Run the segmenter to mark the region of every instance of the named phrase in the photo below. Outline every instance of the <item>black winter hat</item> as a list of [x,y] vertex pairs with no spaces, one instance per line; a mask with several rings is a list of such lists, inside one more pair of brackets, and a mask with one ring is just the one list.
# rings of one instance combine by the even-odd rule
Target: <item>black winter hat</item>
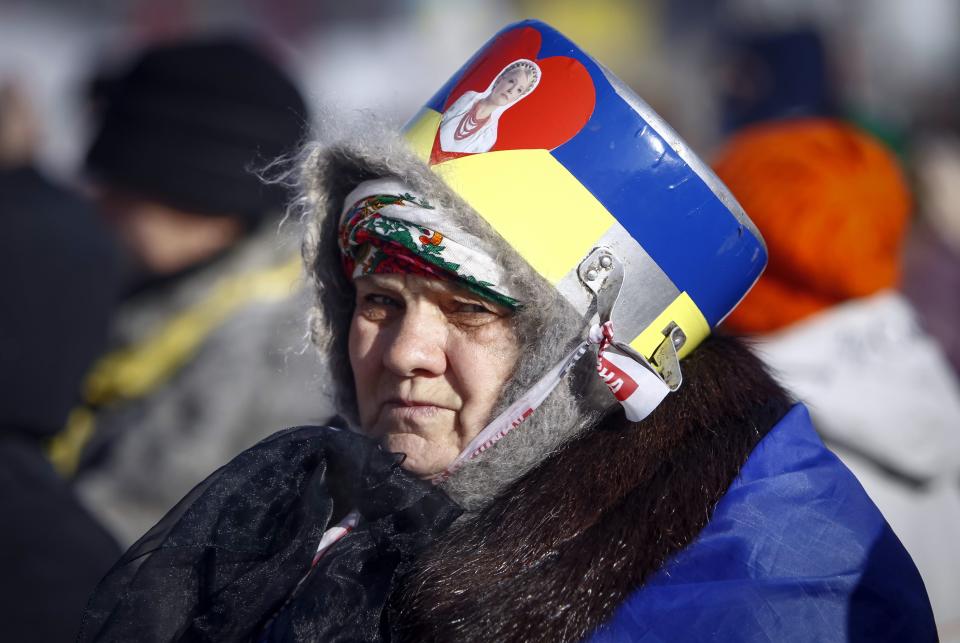
[[267,185],[254,173],[279,156],[295,151],[308,127],[307,109],[301,94],[285,73],[248,42],[232,38],[188,42],[154,47],[144,52],[126,73],[112,80],[100,79],[94,83],[94,99],[102,114],[100,124],[87,158],[87,167],[93,176],[108,183],[193,213],[237,215],[252,223],[285,203],[286,195],[281,186]]

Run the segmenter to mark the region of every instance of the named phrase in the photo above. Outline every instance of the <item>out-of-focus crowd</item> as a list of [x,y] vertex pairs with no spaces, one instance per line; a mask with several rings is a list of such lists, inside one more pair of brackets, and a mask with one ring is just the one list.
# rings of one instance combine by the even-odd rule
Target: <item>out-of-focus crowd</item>
[[[725,332],[748,334],[788,388],[807,403],[823,439],[852,469],[909,551],[925,580],[942,640],[960,640],[960,282],[960,48],[952,34],[960,9],[949,1],[820,3],[780,2],[531,2],[359,4],[348,10],[329,3],[276,2],[229,9],[213,1],[202,13],[147,0],[123,16],[100,6],[84,16],[65,3],[0,3],[0,37],[21,30],[16,52],[0,47],[0,286],[5,304],[0,326],[0,616],[10,640],[70,640],[77,631],[87,597],[114,560],[208,474],[260,439],[285,426],[325,422],[335,415],[326,363],[307,344],[309,297],[302,288],[297,221],[283,218],[291,180],[277,159],[293,159],[304,141],[337,124],[333,112],[366,105],[390,118],[413,113],[415,106],[395,103],[396,87],[407,82],[432,87],[495,26],[529,14],[556,24],[628,81],[708,159],[763,233],[771,256],[767,272],[725,324]],[[96,59],[43,61],[45,43],[73,20]],[[38,78],[58,63],[73,65],[69,105],[44,103]],[[80,155],[48,139],[69,125]]]

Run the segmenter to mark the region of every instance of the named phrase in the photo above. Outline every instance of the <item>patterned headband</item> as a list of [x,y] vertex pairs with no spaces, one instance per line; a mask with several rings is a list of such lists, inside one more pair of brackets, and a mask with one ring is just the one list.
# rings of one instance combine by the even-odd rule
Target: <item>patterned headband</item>
[[457,227],[455,218],[430,203],[396,179],[377,179],[362,183],[345,198],[341,216],[338,242],[346,274],[353,279],[366,275],[392,273],[416,274],[441,279],[448,279],[484,298],[513,309],[518,307],[519,303],[505,285],[505,272],[483,249],[481,241]]

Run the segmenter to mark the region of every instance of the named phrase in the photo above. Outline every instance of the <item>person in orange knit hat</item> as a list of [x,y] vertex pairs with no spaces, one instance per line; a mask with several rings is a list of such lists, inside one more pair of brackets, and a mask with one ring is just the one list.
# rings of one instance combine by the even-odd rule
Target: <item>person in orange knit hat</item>
[[915,310],[895,288],[899,284],[901,251],[913,205],[909,188],[893,154],[865,132],[835,119],[810,118],[763,123],[740,131],[721,150],[713,167],[764,235],[770,256],[766,273],[724,323],[729,330],[754,335],[761,356],[776,370],[782,382],[808,404],[819,434],[856,475],[914,559],[927,586],[941,639],[960,642],[960,558],[954,545],[960,537],[960,491],[955,482],[960,474],[960,386],[939,345],[920,327]]
[[911,210],[911,196],[895,157],[878,141],[850,125],[831,119],[814,118],[768,123],[746,129],[731,139],[713,166],[761,230],[769,248],[770,263],[756,286],[726,320],[728,327],[741,332],[771,332],[845,300],[865,296],[898,285],[900,252]]

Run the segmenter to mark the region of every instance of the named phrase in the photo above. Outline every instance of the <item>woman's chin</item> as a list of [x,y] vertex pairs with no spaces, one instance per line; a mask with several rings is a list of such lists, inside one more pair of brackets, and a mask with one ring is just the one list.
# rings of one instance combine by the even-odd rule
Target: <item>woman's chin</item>
[[402,453],[407,455],[401,466],[411,473],[422,478],[430,477],[443,471],[458,455],[456,445],[438,444],[418,435],[410,433],[389,433],[383,439],[383,445],[389,452]]

